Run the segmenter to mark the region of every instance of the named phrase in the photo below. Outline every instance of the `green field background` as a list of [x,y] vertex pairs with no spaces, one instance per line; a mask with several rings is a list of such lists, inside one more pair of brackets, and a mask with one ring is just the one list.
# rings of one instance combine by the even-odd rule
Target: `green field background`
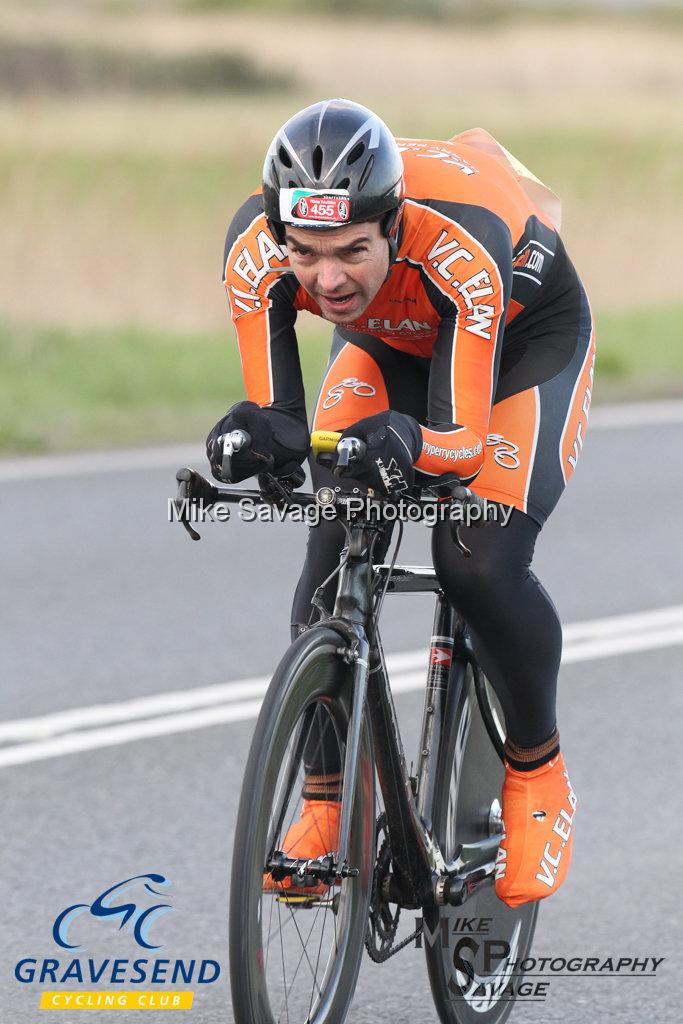
[[[0,48],[0,452],[33,452],[200,439],[229,404],[243,397],[237,350],[220,282],[222,243],[231,215],[258,182],[264,150],[277,127],[294,111],[318,98],[342,94],[375,107],[397,134],[444,139],[475,124],[487,128],[563,198],[565,242],[589,290],[599,330],[595,401],[682,394],[683,386],[681,263],[678,242],[683,224],[683,28],[675,15],[632,16],[525,9],[511,19],[510,6],[433,3],[428,18],[415,19],[415,6],[405,5],[399,20],[383,4],[355,5],[196,3],[102,3],[85,4],[2,3]],[[307,316],[300,324],[300,349],[309,399],[314,397],[329,345],[328,326]]]

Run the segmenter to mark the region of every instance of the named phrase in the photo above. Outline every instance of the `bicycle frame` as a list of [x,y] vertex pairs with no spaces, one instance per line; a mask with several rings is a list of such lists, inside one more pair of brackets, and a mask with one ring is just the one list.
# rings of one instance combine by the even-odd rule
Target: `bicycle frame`
[[[337,629],[348,643],[339,653],[354,666],[354,696],[343,782],[344,793],[353,793],[364,705],[369,709],[377,771],[386,811],[394,872],[385,895],[403,907],[417,908],[436,903],[461,904],[482,884],[492,881],[499,842],[498,835],[474,844],[460,844],[456,858],[446,862],[433,831],[432,818],[438,764],[445,723],[452,720],[469,665],[476,666],[464,626],[446,600],[432,568],[381,565],[370,569],[372,527],[362,523],[348,525],[348,544],[341,570],[334,615],[324,620],[326,626]],[[393,593],[436,593],[436,602],[416,776],[409,776],[379,633],[372,629],[372,597],[385,583]],[[351,816],[351,804],[343,800],[338,864],[345,865]],[[368,572],[373,571],[373,586],[368,586]]]

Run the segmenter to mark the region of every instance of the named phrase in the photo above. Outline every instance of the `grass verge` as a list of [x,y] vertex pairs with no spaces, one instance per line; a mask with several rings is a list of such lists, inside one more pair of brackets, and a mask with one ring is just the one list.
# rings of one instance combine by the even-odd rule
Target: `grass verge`
[[[78,331],[55,327],[20,325],[0,322],[0,453],[9,454],[33,453],[201,439],[227,406],[243,398],[239,358],[230,327],[219,333],[169,335],[166,331],[127,327]],[[683,349],[680,344],[683,305],[652,309],[597,315],[598,349],[595,393],[598,401],[683,394]],[[298,338],[310,413],[329,350],[329,330],[305,322]]]
[[[0,452],[26,454],[177,441],[203,437],[228,406],[244,397],[238,351],[229,324],[223,332],[200,334],[176,334],[132,326],[79,331],[55,327],[17,325],[4,322],[0,326]],[[328,345],[321,344],[321,337],[303,333],[299,339],[308,395],[312,395],[324,369]]]

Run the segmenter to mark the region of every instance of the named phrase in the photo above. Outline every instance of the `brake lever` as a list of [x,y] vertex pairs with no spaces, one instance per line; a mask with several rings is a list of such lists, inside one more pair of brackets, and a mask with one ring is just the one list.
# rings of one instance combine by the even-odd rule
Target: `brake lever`
[[458,525],[460,525],[451,523],[451,536],[456,546],[466,558],[471,557],[472,552],[462,541],[459,534]]
[[221,464],[221,476],[227,482],[232,482],[232,456],[244,448],[251,445],[251,437],[247,432],[241,429],[236,429],[218,438],[218,442],[223,444]]
[[367,449],[365,443],[360,439],[353,437],[347,437],[341,439],[338,443],[336,449],[337,460],[333,471],[335,476],[341,476],[344,470],[348,468],[351,461],[357,461],[362,459]]
[[191,487],[194,475],[193,471],[188,468],[182,468],[176,474],[176,479],[178,482],[178,492],[174,502],[176,511],[178,518],[190,536],[192,540],[197,541],[201,540],[201,535],[191,526],[186,511],[187,507],[186,502],[191,503],[193,499],[191,492],[193,487]]

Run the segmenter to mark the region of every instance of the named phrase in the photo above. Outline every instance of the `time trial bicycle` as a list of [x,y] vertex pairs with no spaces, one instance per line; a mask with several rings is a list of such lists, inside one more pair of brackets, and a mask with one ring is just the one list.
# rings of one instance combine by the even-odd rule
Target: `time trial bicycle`
[[[493,885],[497,852],[503,828],[499,798],[503,779],[504,724],[500,706],[473,653],[467,626],[446,600],[432,567],[397,565],[402,526],[391,562],[373,565],[373,550],[386,524],[376,513],[396,502],[373,497],[372,507],[339,486],[322,488],[315,494],[294,491],[268,472],[259,476],[260,491],[217,487],[191,469],[177,472],[179,517],[195,540],[200,537],[190,522],[192,508],[249,501],[302,512],[313,505],[335,510],[347,534],[340,560],[335,607],[327,610],[322,603],[323,583],[313,599],[321,618],[296,638],[279,663],[261,706],[245,770],[234,841],[229,923],[231,991],[236,1024],[342,1024],[350,1009],[364,948],[375,962],[384,962],[414,940],[424,947],[434,1002],[443,1024],[501,1024],[509,1015],[534,934],[538,903],[511,909],[496,898]],[[434,624],[428,652],[422,725],[414,771],[407,766],[379,629],[380,616],[386,595],[435,594]],[[341,810],[337,848],[318,860],[289,857],[283,850],[285,833],[301,812],[312,757],[321,776],[340,779]],[[363,441],[320,431],[312,436],[312,451],[323,461],[334,450],[339,464],[348,465],[363,454]],[[455,479],[448,489],[451,506],[487,507]],[[227,480],[234,451],[250,442],[244,431],[225,438],[223,466]],[[411,520],[444,499],[443,477],[438,492],[412,500]],[[406,939],[396,940],[401,909],[417,912],[419,925]],[[485,934],[463,934],[463,913],[468,921],[486,922]],[[457,531],[458,516],[451,531],[465,558],[470,556]]]

